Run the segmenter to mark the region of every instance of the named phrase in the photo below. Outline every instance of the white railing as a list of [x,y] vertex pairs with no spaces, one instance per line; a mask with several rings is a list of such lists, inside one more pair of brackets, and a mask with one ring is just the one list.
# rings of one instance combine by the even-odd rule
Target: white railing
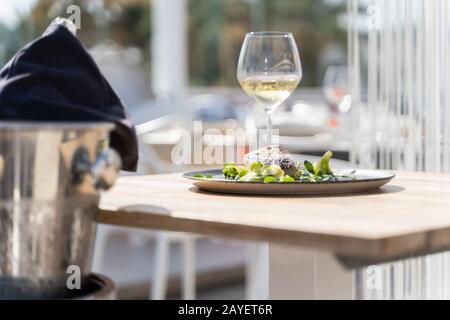
[[[365,167],[427,171],[450,171],[450,2],[446,0],[348,0],[349,69],[353,103],[354,145],[352,152],[352,160]],[[367,23],[360,23],[365,19]]]
[[[362,167],[437,172],[450,171],[450,0],[348,0],[348,28],[349,78],[352,96],[353,147],[351,153],[351,160]],[[360,298],[403,299],[450,299],[450,253],[440,253],[421,258],[413,258],[381,265],[383,288],[376,290],[368,289],[366,283],[374,269],[364,268],[358,274],[361,286]]]

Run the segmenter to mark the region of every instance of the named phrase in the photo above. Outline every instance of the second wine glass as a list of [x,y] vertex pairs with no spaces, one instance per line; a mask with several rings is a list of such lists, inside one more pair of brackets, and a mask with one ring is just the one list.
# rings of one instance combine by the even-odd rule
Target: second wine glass
[[240,84],[247,94],[255,99],[257,104],[265,110],[267,117],[267,145],[271,146],[272,128],[272,115],[275,109],[288,98],[298,85],[302,77],[302,71],[300,57],[293,35],[288,32],[252,32],[247,34],[244,40],[240,54],[237,70],[237,77]]

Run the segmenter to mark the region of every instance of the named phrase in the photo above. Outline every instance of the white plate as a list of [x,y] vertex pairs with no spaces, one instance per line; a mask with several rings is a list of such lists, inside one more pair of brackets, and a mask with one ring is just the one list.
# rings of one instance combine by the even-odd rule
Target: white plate
[[[387,171],[376,170],[350,169],[333,170],[337,174],[351,175],[355,180],[330,182],[291,182],[285,183],[277,182],[273,183],[253,182],[244,182],[228,180],[222,175],[222,170],[209,170],[188,172],[183,174],[183,177],[193,180],[193,184],[201,190],[206,191],[222,193],[249,194],[287,195],[291,194],[306,195],[324,195],[348,193],[356,193],[374,191],[387,183],[395,177],[395,174]],[[205,174],[212,175],[213,179],[197,178],[193,176],[197,174]]]

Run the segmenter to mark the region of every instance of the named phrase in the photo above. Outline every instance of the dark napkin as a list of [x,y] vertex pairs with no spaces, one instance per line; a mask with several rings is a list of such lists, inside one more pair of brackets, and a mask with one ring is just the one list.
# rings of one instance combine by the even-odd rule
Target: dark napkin
[[53,24],[48,28],[44,34],[21,49],[15,55],[3,68],[0,72],[0,120],[20,121],[115,122],[116,128],[110,133],[110,146],[117,150],[121,156],[124,170],[136,171],[138,156],[138,144],[134,126],[125,107],[102,74],[91,56],[77,38],[63,25]]

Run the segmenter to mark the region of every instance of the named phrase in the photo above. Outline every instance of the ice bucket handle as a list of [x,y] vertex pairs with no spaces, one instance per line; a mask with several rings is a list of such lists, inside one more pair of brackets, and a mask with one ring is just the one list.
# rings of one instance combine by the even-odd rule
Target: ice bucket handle
[[121,161],[120,157],[116,151],[112,149],[105,149],[101,151],[94,164],[89,161],[89,155],[87,149],[81,146],[76,152],[73,158],[72,165],[72,173],[75,184],[82,184],[88,176],[92,177],[91,182],[96,189],[108,190],[112,186],[119,175],[119,173],[121,166]]

